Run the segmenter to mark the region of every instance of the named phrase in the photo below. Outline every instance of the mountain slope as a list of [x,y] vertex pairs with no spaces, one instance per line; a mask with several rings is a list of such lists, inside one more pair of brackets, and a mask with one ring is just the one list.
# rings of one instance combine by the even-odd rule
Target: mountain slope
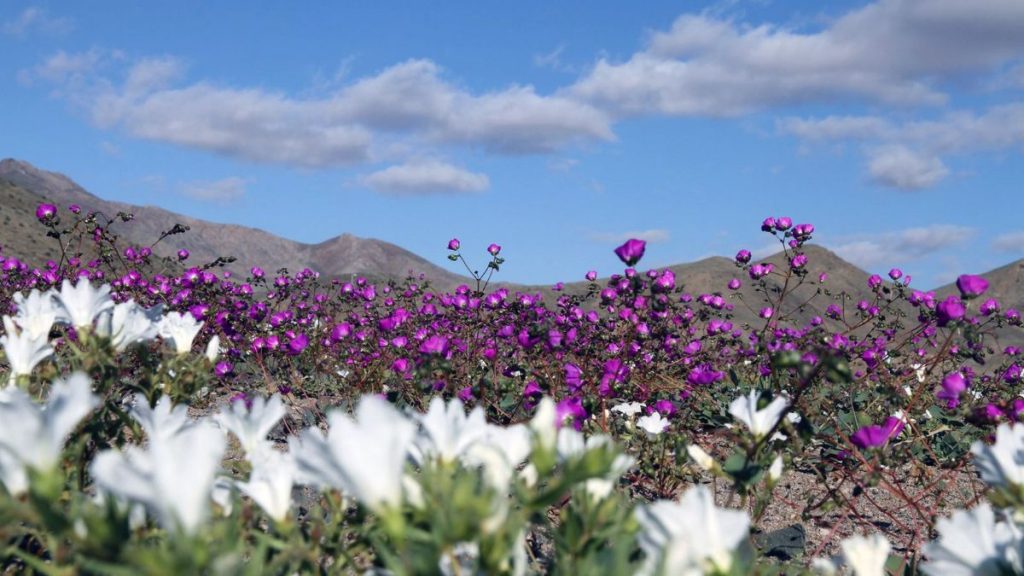
[[9,217],[14,229],[5,226],[0,236],[0,245],[9,246],[12,254],[23,254],[26,259],[51,259],[57,252],[33,245],[42,234],[34,219],[35,207],[42,201],[53,203],[63,211],[69,204],[79,204],[85,210],[94,210],[112,216],[119,211],[135,214],[135,221],[116,228],[128,243],[148,246],[177,223],[190,227],[189,233],[169,237],[153,248],[158,255],[172,255],[183,247],[192,253],[190,261],[198,264],[210,262],[221,256],[234,256],[236,261],[225,268],[244,277],[253,266],[261,266],[270,273],[284,267],[292,271],[308,267],[330,277],[362,276],[402,279],[410,272],[424,274],[437,288],[448,288],[463,282],[463,278],[434,265],[428,261],[391,243],[344,234],[318,244],[308,244],[292,241],[258,229],[229,224],[218,224],[181,215],[157,207],[132,205],[102,200],[86,191],[64,175],[41,170],[25,162],[9,159],[0,161],[0,196],[4,204],[0,219]]

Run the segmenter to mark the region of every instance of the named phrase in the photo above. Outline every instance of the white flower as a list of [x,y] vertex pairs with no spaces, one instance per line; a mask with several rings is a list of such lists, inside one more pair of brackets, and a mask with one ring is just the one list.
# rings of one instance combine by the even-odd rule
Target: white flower
[[770,466],[768,472],[769,482],[776,483],[782,477],[784,463],[781,455],[777,455]]
[[670,421],[657,412],[640,417],[637,421],[637,426],[644,430],[648,434],[652,436],[658,436],[669,427]]
[[225,447],[224,435],[206,420],[182,429],[173,435],[152,435],[145,451],[133,446],[123,452],[108,450],[97,455],[91,467],[91,473],[98,486],[109,493],[146,506],[166,529],[179,529],[192,534],[208,515],[212,489]]
[[23,330],[28,332],[34,337],[47,336],[58,316],[58,308],[54,301],[54,294],[52,290],[43,293],[33,289],[27,297],[20,293],[14,293],[13,299],[18,309],[15,321]]
[[56,294],[56,300],[59,305],[58,312],[58,320],[64,321],[79,329],[92,326],[93,321],[101,312],[113,308],[114,302],[110,295],[110,286],[105,284],[95,289],[87,279],[81,278],[73,286],[67,278],[63,282],[60,292]]
[[252,463],[254,455],[263,453],[267,450],[272,450],[267,440],[267,435],[277,424],[286,412],[282,399],[279,395],[274,395],[268,401],[262,397],[255,398],[251,405],[251,409],[246,407],[246,402],[238,401],[232,402],[228,408],[219,412],[214,416],[214,420],[226,431],[231,432],[238,440],[240,445]]
[[627,403],[621,403],[611,408],[611,411],[620,413],[628,417],[632,417],[639,413],[644,408],[644,404],[637,402],[629,402]]
[[593,500],[598,501],[603,500],[609,496],[621,477],[635,464],[636,460],[628,455],[620,454],[614,459],[609,471],[604,477],[588,479],[584,484],[584,490]]
[[29,375],[38,364],[53,354],[53,350],[48,341],[48,335],[44,334],[35,336],[27,330],[19,331],[10,317],[4,316],[2,320],[5,328],[6,334],[0,338],[0,343],[3,347],[7,361],[11,369],[9,383],[13,384],[19,376]]
[[853,576],[886,576],[885,565],[892,547],[886,537],[877,533],[867,537],[858,535],[843,540],[840,544],[846,565],[852,570]]
[[162,307],[155,307],[147,310],[130,300],[116,305],[111,309],[100,314],[96,329],[97,334],[110,338],[113,346],[117,352],[122,352],[133,344],[153,339],[158,334],[158,323],[162,316]]
[[172,341],[178,355],[190,353],[194,338],[202,328],[203,322],[198,321],[189,313],[184,314],[172,311],[164,316],[159,325],[159,336]]
[[271,450],[255,460],[253,468],[248,481],[237,483],[238,488],[255,502],[273,519],[278,522],[282,521],[287,517],[291,503],[291,496],[296,474],[296,468],[292,455]]
[[174,437],[191,425],[191,421],[188,415],[188,407],[184,405],[172,406],[169,396],[163,396],[159,399],[154,407],[150,407],[148,402],[142,394],[137,394],[134,399],[134,404],[131,410],[131,414],[142,426],[150,441]]
[[778,422],[782,414],[789,405],[789,400],[782,396],[778,396],[764,409],[758,410],[759,391],[753,389],[748,396],[736,398],[729,406],[729,411],[732,416],[746,425],[756,438],[760,438],[767,434]]
[[923,383],[926,379],[927,367],[922,364],[916,363],[911,365],[911,369],[915,370],[915,374],[916,378],[919,383]]
[[995,443],[990,446],[981,441],[972,444],[971,451],[974,456],[974,462],[981,475],[983,481],[994,487],[1014,486],[1024,484],[1024,425],[1003,423],[997,429]]
[[661,501],[638,508],[636,514],[642,530],[637,540],[646,557],[645,563],[637,573],[644,575],[685,576],[696,576],[715,571],[727,573],[732,569],[734,552],[748,536],[750,521],[747,512],[717,508],[714,504],[713,497],[707,487],[699,486],[688,490],[679,502]]
[[1018,574],[1024,573],[1022,561],[1022,540],[1019,528],[1011,522],[1002,521],[997,523],[995,513],[986,501],[970,511],[961,510],[954,512],[950,518],[939,519],[936,526],[940,538],[925,545],[922,551],[927,560],[920,566],[923,573],[939,576],[956,576]]
[[209,341],[205,351],[205,355],[209,362],[214,363],[219,355],[220,349],[220,339],[218,335],[214,335]]
[[558,434],[558,429],[556,421],[556,407],[554,401],[549,397],[543,397],[537,406],[534,416],[529,425],[531,431],[543,450],[551,450],[555,449],[556,441]]
[[454,461],[476,443],[483,441],[490,431],[483,410],[477,406],[467,417],[462,401],[456,398],[450,401],[446,407],[442,398],[436,397],[432,400],[426,413],[416,417],[421,425],[421,432],[416,439],[412,453],[413,459],[421,465],[426,458],[436,457],[445,462]]
[[713,470],[716,464],[713,458],[704,450],[699,446],[695,444],[691,444],[687,446],[687,451],[689,455],[696,463],[699,467],[707,471]]
[[58,465],[67,435],[73,431],[80,421],[98,405],[99,401],[91,390],[91,381],[84,373],[75,372],[66,381],[58,380],[53,383],[48,402],[43,406],[38,406],[22,389],[10,388],[0,393],[0,476],[11,493],[26,490],[24,468],[30,468],[40,472],[48,472]]
[[402,498],[402,479],[406,456],[416,433],[416,426],[383,399],[373,396],[365,396],[358,404],[355,420],[337,409],[328,415],[330,429],[326,438],[318,430],[306,429],[298,440],[293,438],[291,444],[300,475],[312,484],[340,489],[373,510],[399,505]]

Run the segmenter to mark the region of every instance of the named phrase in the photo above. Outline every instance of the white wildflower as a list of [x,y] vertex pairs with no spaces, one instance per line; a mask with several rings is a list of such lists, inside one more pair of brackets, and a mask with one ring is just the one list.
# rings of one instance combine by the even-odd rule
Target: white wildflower
[[33,289],[27,297],[20,293],[14,293],[13,299],[18,309],[15,321],[21,329],[28,332],[34,337],[47,336],[58,316],[58,308],[54,301],[55,294],[52,290],[44,292]]
[[180,355],[190,353],[193,341],[203,326],[203,322],[198,321],[189,313],[183,313],[172,311],[164,316],[159,325],[159,332],[160,336],[173,342],[176,352]]
[[844,540],[840,543],[845,563],[852,572],[853,576],[886,576],[885,565],[892,547],[886,537],[876,532],[870,536],[853,536]]
[[114,307],[114,302],[110,295],[110,285],[104,284],[95,289],[87,279],[81,278],[73,286],[67,278],[63,282],[60,292],[56,294],[55,299],[59,305],[57,320],[67,322],[77,329],[90,328],[98,315]]
[[0,343],[4,350],[7,362],[11,368],[9,383],[14,384],[19,376],[25,376],[30,375],[36,366],[55,352],[47,340],[48,336],[45,334],[34,336],[27,330],[19,331],[10,317],[4,316],[2,320],[5,328],[6,334],[0,337]]
[[955,511],[950,518],[939,519],[936,526],[940,538],[925,545],[923,551],[926,560],[920,567],[925,574],[940,576],[956,576],[1020,574],[1024,573],[1024,564],[1022,560],[1022,540],[1020,530],[1013,522],[997,521],[993,508],[986,502],[970,510]]
[[645,431],[649,436],[657,436],[664,432],[670,425],[670,421],[662,416],[659,412],[655,412],[641,417],[636,422],[637,426]]
[[782,396],[777,396],[769,405],[762,409],[758,409],[759,391],[753,389],[748,396],[736,398],[729,406],[729,412],[733,417],[746,425],[756,438],[761,438],[774,428],[783,413],[789,405],[789,400]]
[[679,502],[661,501],[638,508],[636,513],[642,529],[638,539],[647,559],[637,574],[648,575],[695,576],[711,572],[729,573],[733,570],[734,554],[749,534],[750,520],[746,512],[715,507],[712,494],[705,486],[698,486],[687,491]]
[[1024,424],[1018,424],[1010,425],[1004,422],[996,429],[996,442],[990,446],[981,441],[976,441],[970,449],[974,456],[974,463],[984,481],[993,487],[1018,486],[1024,484]]
[[286,413],[282,398],[278,395],[274,395],[268,400],[262,397],[258,397],[253,400],[250,408],[242,401],[234,401],[226,408],[217,413],[213,418],[226,432],[230,432],[235,436],[250,462],[258,455],[272,449],[266,437]]

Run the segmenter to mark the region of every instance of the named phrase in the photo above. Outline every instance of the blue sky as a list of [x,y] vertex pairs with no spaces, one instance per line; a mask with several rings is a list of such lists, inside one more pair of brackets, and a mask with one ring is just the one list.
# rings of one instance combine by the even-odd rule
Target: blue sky
[[456,271],[445,258],[448,238],[458,235],[467,253],[482,255],[490,241],[503,245],[505,280],[540,283],[579,279],[591,267],[606,275],[621,268],[610,250],[632,235],[650,240],[644,266],[660,266],[770,246],[758,227],[763,216],[787,216],[817,225],[817,241],[867,269],[882,272],[899,265],[926,288],[968,272],[980,272],[1024,257],[1024,161],[1024,2],[1017,0],[879,0],[875,2],[588,2],[305,3],[181,2],[5,2],[0,13],[1,155],[67,174],[99,197],[165,208],[200,218],[259,227],[295,240],[315,243],[345,232],[390,241]]

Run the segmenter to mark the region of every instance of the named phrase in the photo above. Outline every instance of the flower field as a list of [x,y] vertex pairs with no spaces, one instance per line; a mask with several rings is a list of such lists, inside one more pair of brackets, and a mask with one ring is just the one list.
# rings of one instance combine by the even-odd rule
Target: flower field
[[[987,296],[988,282],[980,276],[960,275],[957,293],[944,297],[914,289],[901,269],[867,280],[871,298],[855,302],[828,290],[828,272],[807,255],[815,226],[769,217],[760,227],[785,250],[786,266],[757,262],[745,248],[735,255],[735,276],[715,293],[691,294],[671,270],[642,270],[645,242],[630,239],[611,254],[625,269],[602,282],[590,271],[584,292],[523,293],[490,284],[503,262],[499,244],[487,246],[485,272],[475,273],[457,238],[447,245],[450,260],[465,264],[473,278],[451,293],[434,291],[421,277],[383,283],[323,279],[311,270],[270,272],[255,267],[245,279],[223,273],[219,262],[193,263],[187,250],[161,259],[151,246],[122,246],[105,215],[43,203],[36,212],[39,240],[61,244],[61,260],[31,265],[4,251],[0,268],[3,355],[0,375],[0,573],[79,574],[835,574],[1024,574],[1024,440],[1021,349],[1000,343],[995,332],[1021,331],[1020,313]],[[797,526],[805,541],[788,551],[774,543],[783,524]],[[756,312],[757,323],[737,320],[739,306]],[[758,302],[739,297],[743,285],[757,287]],[[799,290],[825,313],[803,320],[810,303]],[[187,231],[173,228],[155,242]]]

